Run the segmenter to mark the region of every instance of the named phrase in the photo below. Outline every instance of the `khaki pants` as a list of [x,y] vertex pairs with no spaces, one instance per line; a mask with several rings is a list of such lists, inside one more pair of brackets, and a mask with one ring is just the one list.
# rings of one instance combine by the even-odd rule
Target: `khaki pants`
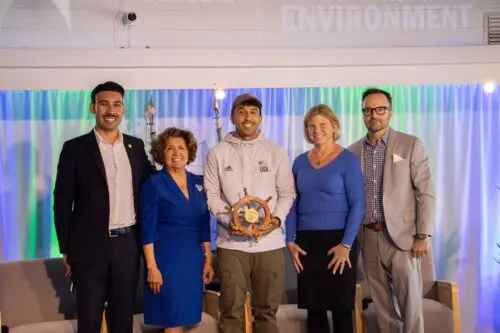
[[254,310],[254,333],[278,333],[276,314],[281,301],[284,287],[284,251],[280,249],[257,253],[249,253],[233,250],[219,249],[220,274],[221,286],[219,333],[242,333],[244,325],[243,320],[245,297],[247,290],[252,292],[252,303]]
[[380,328],[382,333],[424,333],[422,302],[422,291],[421,260],[413,257],[411,251],[401,251],[393,243],[386,231],[377,232],[370,230],[364,230],[362,250],[364,269],[377,315]]

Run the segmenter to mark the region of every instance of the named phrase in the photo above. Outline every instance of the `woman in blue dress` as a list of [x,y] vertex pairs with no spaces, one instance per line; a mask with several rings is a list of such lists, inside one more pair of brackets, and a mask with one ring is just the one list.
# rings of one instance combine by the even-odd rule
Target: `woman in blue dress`
[[173,333],[183,332],[183,327],[198,324],[201,320],[204,289],[204,283],[208,283],[214,276],[210,245],[210,218],[202,178],[187,171],[185,167],[195,159],[197,150],[197,143],[191,131],[169,127],[153,141],[151,151],[154,161],[164,166],[162,170],[152,175],[142,186],[140,194],[140,232],[147,269],[144,294],[144,324],[164,327],[164,332]]

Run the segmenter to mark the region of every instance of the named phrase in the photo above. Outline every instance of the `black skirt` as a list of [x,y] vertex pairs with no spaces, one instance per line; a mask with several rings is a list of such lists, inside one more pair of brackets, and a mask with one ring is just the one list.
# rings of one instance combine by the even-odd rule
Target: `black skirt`
[[354,307],[355,293],[357,278],[357,271],[358,249],[357,242],[355,241],[350,252],[351,269],[346,263],[342,275],[337,271],[335,275],[326,267],[334,255],[328,256],[327,253],[332,247],[339,244],[342,240],[345,231],[343,230],[326,230],[298,231],[296,237],[296,243],[307,252],[306,256],[299,256],[304,269],[298,276],[298,308],[319,311],[351,311]]

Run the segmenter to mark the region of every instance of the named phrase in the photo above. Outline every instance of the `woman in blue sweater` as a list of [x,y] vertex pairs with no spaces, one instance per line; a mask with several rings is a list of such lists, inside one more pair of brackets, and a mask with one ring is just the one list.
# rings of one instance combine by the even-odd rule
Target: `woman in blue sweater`
[[304,130],[306,140],[314,145],[311,150],[298,156],[293,165],[293,171],[297,192],[297,198],[286,220],[287,242],[295,268],[298,274],[298,307],[308,310],[307,325],[309,333],[318,333],[329,332],[327,311],[331,311],[335,333],[353,333],[351,313],[354,307],[358,251],[356,239],[356,235],[364,214],[365,201],[364,190],[364,180],[358,158],[352,153],[336,143],[340,135],[340,124],[333,110],[326,105],[321,104],[311,108],[304,117]]

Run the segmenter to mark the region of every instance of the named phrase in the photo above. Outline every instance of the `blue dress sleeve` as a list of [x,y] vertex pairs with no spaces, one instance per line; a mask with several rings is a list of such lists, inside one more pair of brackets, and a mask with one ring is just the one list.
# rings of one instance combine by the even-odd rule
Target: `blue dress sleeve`
[[299,199],[299,198],[298,194],[287,216],[286,221],[286,242],[295,242],[297,227],[297,203]]
[[349,208],[347,217],[345,230],[342,242],[351,246],[355,239],[360,225],[364,216],[365,208],[364,178],[362,172],[359,158],[353,154],[350,154],[352,158],[348,159],[345,166],[344,181],[347,199]]
[[297,164],[298,156],[293,164],[292,171],[293,174],[296,193],[296,197],[290,210],[287,216],[285,224],[286,236],[286,242],[295,242],[297,227],[298,213],[297,208],[300,197],[297,185]]
[[[203,187],[202,193],[203,195],[203,208],[204,212],[200,219],[200,236],[201,242],[210,242],[211,240],[210,226],[211,220],[207,202],[207,196],[205,191]],[[204,182],[202,176],[199,176],[196,180],[198,185],[203,186]]]
[[201,242],[209,242],[211,241],[210,230],[210,214],[207,207],[206,211],[203,215],[200,220],[200,234]]
[[159,238],[157,232],[156,228],[158,217],[158,209],[159,193],[154,181],[156,177],[150,177],[142,184],[139,196],[139,227],[141,242],[144,245],[153,243]]

